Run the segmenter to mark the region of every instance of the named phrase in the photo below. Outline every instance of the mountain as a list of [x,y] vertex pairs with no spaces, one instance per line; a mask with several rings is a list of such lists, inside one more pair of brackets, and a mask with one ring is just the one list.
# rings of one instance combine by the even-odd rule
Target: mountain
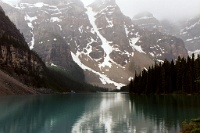
[[[90,85],[84,82],[84,75],[81,77],[82,68],[81,70],[78,66],[79,65],[71,66],[68,67],[73,67],[73,69],[76,69],[76,73],[81,72],[77,75],[73,76],[74,73],[69,72],[68,69],[64,69],[61,67],[57,66],[50,62],[45,65],[38,55],[30,49],[25,41],[24,37],[19,31],[16,27],[9,19],[5,14],[2,8],[0,6],[0,18],[1,16],[0,25],[0,77],[1,75],[0,84],[0,95],[23,94],[31,94],[46,93],[69,92],[89,92],[104,91],[108,90]],[[47,45],[50,52],[56,45],[56,49],[66,50],[68,49],[67,45],[61,45],[66,43],[56,35],[56,37],[61,43],[54,43],[50,41]],[[63,54],[62,58],[67,60],[62,64],[68,66],[67,62],[72,60],[71,53],[68,59],[66,53],[62,53]],[[53,51],[50,55],[56,53],[60,53],[59,51]],[[50,34],[47,34],[49,38],[55,35]],[[53,55],[52,59],[56,59],[57,56]],[[78,67],[80,71],[75,68]],[[73,79],[76,77],[78,79]],[[61,56],[57,57],[61,58]]]
[[152,31],[153,30],[157,30],[164,34],[171,35],[175,36],[180,37],[179,35],[181,26],[180,24],[173,23],[168,20],[164,19],[165,20],[159,20],[155,17],[154,17],[152,13],[148,12],[143,12],[136,14],[132,19],[133,23],[139,26],[140,28],[145,29]]
[[197,56],[200,52],[199,53],[200,48],[200,26],[200,16],[195,17],[186,21],[186,23],[184,20],[175,24],[172,23],[167,20],[158,21],[151,13],[147,12],[143,12],[134,16],[132,20],[134,24],[137,24],[140,28],[144,29],[153,30],[157,30],[163,33],[176,36],[180,38],[184,41],[186,49],[188,50],[188,54],[191,56],[194,52]]
[[[0,69],[1,81],[0,79],[1,87],[1,94],[20,94],[35,93],[37,92],[30,88],[31,87],[43,87],[44,85],[45,84],[41,81],[45,78],[45,65],[36,53],[30,50],[23,36],[16,27],[5,14],[2,8],[0,6],[0,19],[1,17],[0,24]],[[14,80],[17,79],[19,80]],[[27,85],[22,85],[25,84]]]
[[189,51],[194,52],[194,51],[198,52],[195,50],[200,50],[200,16],[198,16],[194,18],[187,21],[185,26],[183,26],[185,27],[181,29],[180,33],[180,37],[185,41],[186,47]]
[[[93,85],[101,86],[111,88],[119,88],[127,84],[129,79],[134,75],[135,71],[139,72],[151,66],[156,61],[161,61],[166,58],[170,60],[175,59],[179,56],[183,57],[187,56],[187,52],[184,46],[184,42],[180,39],[173,36],[162,33],[157,30],[144,29],[133,23],[131,19],[123,14],[114,0],[97,0],[86,8],[80,0],[23,0],[15,7],[9,7],[3,6],[6,13],[9,14],[10,18],[23,33],[31,49],[32,49],[38,53],[44,62],[51,65],[61,67],[69,71],[70,75],[77,76],[73,79],[79,78],[78,80],[84,80]],[[20,23],[25,26],[21,28]],[[10,8],[15,8],[12,10],[8,9]],[[21,20],[19,16],[23,16]],[[14,18],[12,14],[15,14]]]
[[165,30],[159,20],[158,20],[154,17],[152,13],[148,12],[142,12],[140,13],[135,15],[132,19],[133,23],[139,26],[140,28],[149,30],[151,31],[155,29],[159,30],[160,32],[164,32]]

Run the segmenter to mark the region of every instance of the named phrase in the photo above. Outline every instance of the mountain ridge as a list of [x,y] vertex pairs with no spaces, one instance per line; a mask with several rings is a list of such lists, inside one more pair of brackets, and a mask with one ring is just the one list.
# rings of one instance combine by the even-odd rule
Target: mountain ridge
[[36,53],[31,51],[30,50],[23,36],[16,27],[5,14],[5,13],[2,9],[0,12],[1,21],[0,19],[0,66],[2,79],[1,80],[1,92],[7,94],[14,94],[12,93],[21,94],[28,94],[35,93],[37,92],[30,88],[34,87],[42,87],[46,85],[42,82],[45,77],[45,68],[46,70],[45,64],[44,64]]
[[147,12],[142,12],[137,15],[132,19],[133,23],[138,24],[139,27],[142,28],[150,30],[157,30],[166,34],[176,36],[180,38],[184,41],[186,49],[188,50],[188,54],[192,57],[191,55],[194,53],[196,57],[198,56],[200,47],[199,48],[200,36],[199,30],[200,28],[199,20],[200,22],[200,17],[198,14],[196,17],[188,19],[189,20],[183,20],[180,22],[174,23],[174,24],[166,20],[160,21],[155,18],[151,13]]
[[[75,62],[84,70],[85,80],[92,85],[105,86],[114,89],[119,88],[129,82],[128,80],[134,75],[135,71],[141,71],[151,65],[156,61],[164,60],[166,58],[170,60],[175,59],[179,56],[187,56],[187,52],[182,41],[178,38],[155,31],[150,31],[143,29],[132,23],[131,19],[123,14],[117,5],[114,0],[103,1],[96,1],[85,8],[81,1],[77,0],[72,3],[69,2],[62,6],[56,5],[52,5],[42,4],[41,0],[40,4],[32,2],[28,3],[19,3],[16,9],[20,12],[25,12],[24,16],[25,20],[19,20],[11,19],[19,23],[27,23],[28,27],[25,29],[21,28],[29,44],[42,58],[45,62],[63,67],[63,68],[67,67],[60,62],[67,62],[63,58],[54,58],[54,56],[50,56],[49,51],[55,51],[53,55],[57,55],[58,57],[62,57],[64,54],[69,55],[68,58],[73,60],[67,63],[72,64]],[[48,38],[46,34],[51,31],[55,36],[59,36],[63,39],[58,39],[58,37]],[[59,47],[62,46],[66,47],[67,44],[69,49],[64,52],[63,48],[58,52]],[[44,52],[41,47],[45,47],[47,48]],[[7,10],[6,12],[10,14],[13,13]],[[95,3],[101,3],[99,4],[93,4]],[[55,45],[59,44],[58,47]]]

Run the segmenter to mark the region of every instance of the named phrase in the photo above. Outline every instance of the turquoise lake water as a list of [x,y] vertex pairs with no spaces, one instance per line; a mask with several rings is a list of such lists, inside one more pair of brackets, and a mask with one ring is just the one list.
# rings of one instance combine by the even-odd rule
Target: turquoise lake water
[[95,94],[77,94],[55,95],[25,96],[14,96],[0,97],[0,133],[176,133],[180,132],[180,128],[182,121],[197,117],[200,117],[200,96],[130,96],[129,94],[117,93],[97,93]]

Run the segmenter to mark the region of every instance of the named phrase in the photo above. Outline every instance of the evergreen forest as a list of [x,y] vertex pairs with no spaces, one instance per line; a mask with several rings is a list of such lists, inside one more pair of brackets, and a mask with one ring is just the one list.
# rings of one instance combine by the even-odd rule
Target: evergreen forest
[[155,65],[151,67],[150,66],[147,72],[147,70],[143,70],[140,74],[136,74],[134,80],[131,80],[129,84],[129,91],[130,93],[141,94],[174,94],[172,93],[179,94],[199,94],[200,92],[200,56],[198,56],[196,60],[193,53],[192,57],[183,58],[179,57],[178,58],[175,63],[173,60],[170,62],[166,60],[162,63],[155,63]]

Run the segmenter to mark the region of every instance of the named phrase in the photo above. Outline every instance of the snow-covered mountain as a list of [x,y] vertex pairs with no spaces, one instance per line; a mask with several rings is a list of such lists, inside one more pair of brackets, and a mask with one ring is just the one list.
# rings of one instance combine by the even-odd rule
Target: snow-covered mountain
[[138,25],[140,28],[144,29],[153,30],[157,30],[163,33],[176,36],[181,38],[184,42],[189,55],[192,55],[193,53],[197,56],[200,52],[200,16],[187,20],[187,22],[183,21],[179,22],[176,24],[174,24],[166,20],[164,20],[160,21],[153,16],[154,15],[148,12],[143,12],[134,16],[132,20],[134,24]]
[[1,3],[4,9],[10,18],[23,33],[31,49],[35,50],[41,56],[44,61],[53,65],[60,66],[69,71],[74,70],[75,72],[74,66],[75,68],[77,63],[84,71],[86,81],[94,85],[102,86],[112,88],[119,88],[128,83],[128,79],[134,75],[135,71],[141,71],[151,65],[156,61],[160,61],[166,58],[170,60],[175,59],[179,56],[187,56],[187,52],[184,46],[184,42],[182,40],[170,35],[163,34],[157,30],[148,30],[134,24],[131,19],[123,14],[114,0],[97,0],[92,4],[86,7],[83,4],[80,0],[22,0],[16,7],[11,7],[3,3]]
[[160,21],[155,18],[152,13],[148,12],[142,12],[136,15],[132,18],[133,23],[137,25],[141,28],[143,29],[154,30],[156,29],[162,32],[164,32],[163,26],[161,25]]
[[168,20],[164,19],[166,20],[159,20],[155,17],[154,17],[152,13],[148,12],[142,12],[140,13],[135,15],[132,19],[133,23],[139,26],[140,28],[145,29],[152,31],[153,30],[157,30],[165,34],[176,36],[180,37],[179,36],[181,26],[179,24],[173,23]]
[[198,50],[200,50],[200,16],[198,16],[194,18],[187,21],[186,26],[182,29],[180,33],[180,37],[185,41],[186,47],[189,50],[187,51],[193,52],[194,50],[194,52]]

